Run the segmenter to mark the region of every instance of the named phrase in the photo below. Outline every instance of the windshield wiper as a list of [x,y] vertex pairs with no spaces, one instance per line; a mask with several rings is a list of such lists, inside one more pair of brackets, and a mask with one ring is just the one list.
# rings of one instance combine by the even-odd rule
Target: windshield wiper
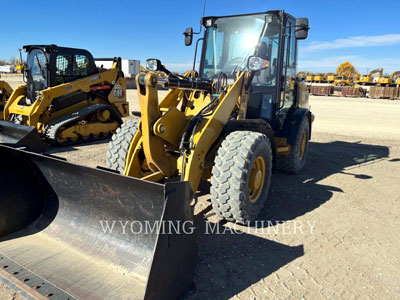
[[46,76],[45,72],[43,68],[37,55],[35,55],[35,57],[37,61],[42,77],[45,78]]

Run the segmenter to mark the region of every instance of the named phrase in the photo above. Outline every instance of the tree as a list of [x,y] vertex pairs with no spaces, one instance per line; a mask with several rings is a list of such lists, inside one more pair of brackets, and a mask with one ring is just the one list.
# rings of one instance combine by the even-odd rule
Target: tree
[[342,76],[355,77],[358,73],[358,72],[353,65],[349,62],[344,62],[337,68],[336,73],[339,75],[337,76]]

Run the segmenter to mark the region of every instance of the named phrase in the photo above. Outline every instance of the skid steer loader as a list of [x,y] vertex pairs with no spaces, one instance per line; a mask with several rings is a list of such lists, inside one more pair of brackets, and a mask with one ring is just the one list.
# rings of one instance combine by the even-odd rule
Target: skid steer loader
[[0,78],[0,120],[3,120],[4,118],[3,113],[6,102],[7,98],[8,99],[12,92],[12,89],[10,85],[6,82],[1,80],[1,76]]
[[25,72],[27,84],[17,87],[9,98],[4,108],[4,121],[0,121],[0,143],[9,145],[24,146],[33,151],[40,151],[44,149],[43,139],[47,143],[59,146],[65,146],[109,136],[122,124],[121,117],[127,117],[129,109],[126,99],[126,85],[121,66],[121,58],[114,58],[112,68],[108,70],[98,69],[95,65],[92,55],[87,50],[61,47],[54,45],[31,45],[23,47],[27,54],[27,62]]
[[[246,224],[257,217],[267,198],[273,167],[292,173],[300,172],[306,161],[313,117],[309,109],[307,88],[296,80],[297,40],[307,38],[308,19],[296,19],[283,11],[270,11],[256,14],[202,18],[202,25],[205,29],[199,74],[193,70],[181,75],[172,74],[157,58],[146,61],[149,72],[138,74],[136,78],[142,120],[124,123],[110,141],[107,158],[110,169],[95,169],[71,164],[60,159],[0,145],[1,185],[5,187],[0,195],[0,248],[0,274],[32,294],[49,295],[59,298],[76,299],[180,299],[190,290],[195,268],[197,248],[195,234],[183,225],[193,225],[193,207],[201,179],[211,181],[211,199],[215,211],[225,219]],[[158,101],[157,84],[171,89],[162,100]],[[191,45],[193,37],[193,28],[185,30],[185,45]],[[154,224],[174,224],[168,231]],[[147,223],[154,231],[138,230]],[[157,74],[164,71],[168,76],[160,79]],[[111,225],[104,230],[104,221]]]

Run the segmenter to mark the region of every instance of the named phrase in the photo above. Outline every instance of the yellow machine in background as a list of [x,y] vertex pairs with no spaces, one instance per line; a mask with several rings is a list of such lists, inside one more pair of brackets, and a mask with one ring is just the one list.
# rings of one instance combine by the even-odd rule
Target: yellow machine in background
[[353,86],[354,82],[353,81],[353,77],[343,76],[336,76],[335,80],[333,84],[335,86]]
[[4,121],[0,122],[0,143],[26,146],[32,150],[43,148],[39,136],[45,139],[49,143],[56,145],[70,145],[84,141],[94,140],[110,136],[122,123],[121,117],[128,116],[129,110],[126,98],[126,83],[121,68],[121,58],[115,58],[111,69],[99,70],[95,65],[92,55],[87,50],[60,47],[53,45],[33,45],[23,47],[28,53],[25,74],[28,84],[17,87],[10,96],[4,108]]
[[324,83],[328,82],[326,80],[326,75],[322,73],[318,73],[314,76],[313,81],[316,83]]
[[[107,154],[108,169],[90,168],[68,163],[57,158],[0,145],[0,176],[3,186],[9,186],[0,193],[0,230],[0,254],[7,259],[7,268],[2,270],[13,276],[21,276],[38,279],[43,288],[34,290],[40,293],[50,287],[55,299],[121,299],[174,300],[181,299],[190,291],[195,270],[197,249],[194,231],[194,205],[200,182],[209,180],[213,208],[217,215],[227,220],[247,225],[257,219],[267,201],[273,168],[290,173],[299,173],[306,166],[313,117],[311,113],[306,86],[296,80],[297,43],[308,35],[308,19],[302,18],[296,19],[283,11],[273,11],[251,14],[201,18],[205,29],[199,72],[189,71],[184,76],[171,73],[156,59],[147,60],[148,72],[140,72],[136,78],[138,96],[142,119],[125,122],[112,137]],[[58,91],[80,86],[87,91],[92,86],[83,78],[79,84],[64,84],[54,89]],[[126,234],[120,226],[108,231],[104,226],[106,220],[127,225]],[[89,75],[89,81],[98,87],[105,74]],[[159,102],[157,85],[170,88],[169,92]],[[193,28],[185,30],[185,45],[192,45]],[[164,71],[168,76],[160,79],[157,71]],[[42,94],[41,101],[46,101],[46,94]],[[224,36],[217,42],[215,36]]]
[[394,72],[392,75],[394,74],[393,79],[394,80],[393,83],[398,87],[400,84],[400,71],[396,71],[398,72]]
[[336,79],[336,75],[333,73],[327,73],[326,75],[326,79],[327,83],[334,83],[335,79]]
[[337,75],[333,84],[335,86],[353,86],[354,82],[354,81],[359,75],[359,74],[353,65],[349,62],[345,62],[341,64],[340,64],[337,69],[336,71]]
[[306,82],[312,83],[314,80],[314,75],[312,74],[308,74],[306,77]]
[[395,71],[397,72],[393,72],[389,77],[379,77],[378,81],[378,85],[385,86],[389,86],[395,84],[397,84],[398,78],[396,82],[395,83],[394,78],[398,77],[400,75],[400,71]]
[[7,82],[3,81],[0,80],[0,120],[3,120],[4,118],[3,114],[4,108],[6,104],[7,99],[9,98],[12,92],[13,91],[11,87]]
[[374,78],[372,75],[379,73],[379,78],[381,78],[383,73],[383,68],[379,68],[381,69],[376,69],[371,71],[368,75],[361,75],[357,81],[356,82],[357,84],[362,85],[374,85]]
[[25,65],[23,60],[22,57],[22,49],[19,49],[19,55],[20,57],[15,59],[15,65],[17,74],[18,73],[22,73],[24,69]]

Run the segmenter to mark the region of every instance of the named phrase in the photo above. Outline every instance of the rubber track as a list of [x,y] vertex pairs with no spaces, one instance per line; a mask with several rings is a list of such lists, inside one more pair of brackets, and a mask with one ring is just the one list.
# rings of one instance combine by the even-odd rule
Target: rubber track
[[104,139],[108,138],[108,136],[99,137],[86,139],[87,140],[79,139],[78,141],[72,142],[59,143],[56,139],[58,130],[62,127],[67,125],[70,123],[75,123],[81,120],[83,120],[89,115],[97,111],[99,111],[105,108],[109,109],[112,115],[117,121],[121,123],[122,121],[120,117],[112,106],[105,104],[94,104],[71,114],[67,115],[48,124],[45,129],[44,134],[46,141],[53,145],[60,146],[69,146],[92,141]]

